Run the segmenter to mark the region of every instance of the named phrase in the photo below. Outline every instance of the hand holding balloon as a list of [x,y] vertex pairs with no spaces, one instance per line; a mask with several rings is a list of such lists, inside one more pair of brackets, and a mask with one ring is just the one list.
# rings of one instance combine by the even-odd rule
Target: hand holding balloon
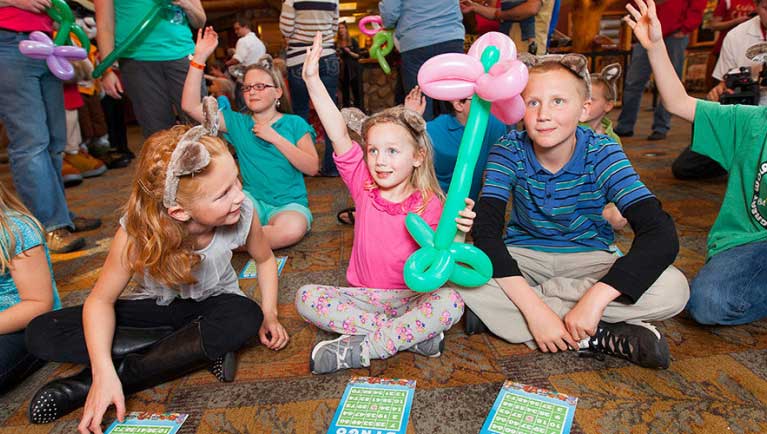
[[460,211],[469,192],[474,169],[477,163],[490,112],[491,111],[505,123],[510,124],[519,121],[524,115],[524,105],[519,94],[527,83],[527,68],[516,59],[516,50],[513,43],[506,35],[491,31],[479,38],[472,46],[468,54],[451,53],[434,57],[423,64],[418,75],[418,81],[422,92],[435,99],[450,100],[472,98],[471,108],[459,149],[455,168],[442,216],[435,232],[418,216],[412,213],[406,217],[406,225],[408,230],[421,248],[406,261],[404,272],[405,282],[413,291],[426,292],[436,290],[449,280],[459,285],[470,287],[483,285],[492,277],[492,264],[484,252],[473,246],[452,241],[457,229],[466,230],[468,214]]

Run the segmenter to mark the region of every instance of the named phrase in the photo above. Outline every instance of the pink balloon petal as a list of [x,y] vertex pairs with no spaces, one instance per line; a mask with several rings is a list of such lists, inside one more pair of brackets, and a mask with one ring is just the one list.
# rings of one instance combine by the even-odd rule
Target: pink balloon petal
[[52,40],[48,35],[43,32],[39,31],[34,31],[30,33],[30,40],[38,41],[39,42],[46,43],[49,45],[53,45],[53,41]]
[[468,54],[476,59],[480,59],[483,52],[489,46],[496,46],[500,51],[500,55],[499,62],[507,60],[512,60],[516,59],[517,53],[516,48],[512,40],[508,36],[498,32],[487,32],[475,41],[469,49]]
[[526,85],[528,77],[528,71],[526,67],[522,62],[515,60],[500,62],[494,65],[487,74],[482,75],[477,81],[477,94],[482,98],[488,101],[495,101],[509,99],[516,95],[520,94]]
[[43,60],[53,53],[53,44],[45,44],[45,43],[32,40],[27,40],[19,42],[19,48],[20,52],[26,56],[34,59]]
[[54,56],[62,57],[71,60],[81,60],[87,58],[87,53],[83,48],[74,46],[70,46],[56,46],[53,50]]
[[62,80],[71,80],[74,76],[74,69],[71,63],[65,59],[57,57],[52,55],[46,59],[49,70],[57,77]]
[[453,100],[471,97],[474,93],[474,83],[484,72],[480,61],[464,54],[454,53],[449,53],[433,57],[423,64],[418,74],[418,83],[424,93],[433,98],[443,100]]
[[[361,32],[366,35],[371,36],[375,35],[379,31],[384,27],[382,19],[380,16],[375,15],[373,16],[367,16],[363,18],[359,21],[358,26]],[[372,29],[367,27],[367,23],[373,24]]]
[[491,106],[491,113],[494,115],[505,124],[510,125],[519,122],[524,116],[526,107],[524,101],[520,95],[517,95],[509,99],[495,101]]

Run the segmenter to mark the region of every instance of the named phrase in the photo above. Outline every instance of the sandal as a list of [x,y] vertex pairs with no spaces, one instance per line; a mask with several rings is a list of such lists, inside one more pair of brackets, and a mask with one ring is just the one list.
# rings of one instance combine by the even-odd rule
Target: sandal
[[337,219],[339,223],[346,225],[355,225],[355,219],[356,207],[351,207],[342,210],[337,213]]

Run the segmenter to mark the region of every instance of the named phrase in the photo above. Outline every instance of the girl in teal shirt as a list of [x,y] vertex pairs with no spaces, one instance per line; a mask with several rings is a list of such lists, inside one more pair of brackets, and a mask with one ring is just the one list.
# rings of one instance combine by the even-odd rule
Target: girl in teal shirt
[[61,307],[53,274],[49,256],[40,224],[17,198],[7,191],[3,184],[0,184],[0,394],[28,376],[45,363],[29,353],[26,346],[24,333],[28,323],[38,315]]
[[[248,66],[243,77],[243,91],[248,113],[239,113],[226,108],[220,111],[219,120],[220,130],[236,151],[245,193],[251,197],[272,250],[298,243],[311,228],[312,216],[308,206],[307,192],[303,179],[304,175],[316,175],[319,169],[319,158],[314,145],[316,134],[313,128],[299,116],[289,114],[289,106],[280,77],[269,65],[260,63]],[[203,114],[200,91],[204,70],[199,68],[218,46],[218,36],[211,26],[198,32],[197,42],[184,87],[182,99],[182,109],[191,117],[199,122],[203,121]]]

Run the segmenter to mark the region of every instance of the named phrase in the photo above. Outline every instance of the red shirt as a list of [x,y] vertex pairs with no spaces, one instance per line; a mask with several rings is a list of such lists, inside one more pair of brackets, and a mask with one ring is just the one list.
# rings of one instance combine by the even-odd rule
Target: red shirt
[[689,34],[699,27],[702,21],[703,12],[706,6],[707,0],[661,0],[656,2],[657,6],[657,14],[662,27],[664,37],[679,31]]
[[[715,17],[719,17],[723,21],[728,21],[742,17],[746,17],[756,10],[756,8],[753,0],[719,0],[716,8],[713,14]],[[713,49],[713,54],[719,54],[725,37],[729,30],[719,31],[719,36]]]
[[52,20],[46,13],[36,13],[9,6],[10,7],[0,7],[0,29],[22,32],[42,31],[50,34],[53,29]]
[[76,110],[84,105],[83,100],[79,91],[77,83],[73,83],[69,84],[63,84],[64,102],[64,108],[67,110]]

